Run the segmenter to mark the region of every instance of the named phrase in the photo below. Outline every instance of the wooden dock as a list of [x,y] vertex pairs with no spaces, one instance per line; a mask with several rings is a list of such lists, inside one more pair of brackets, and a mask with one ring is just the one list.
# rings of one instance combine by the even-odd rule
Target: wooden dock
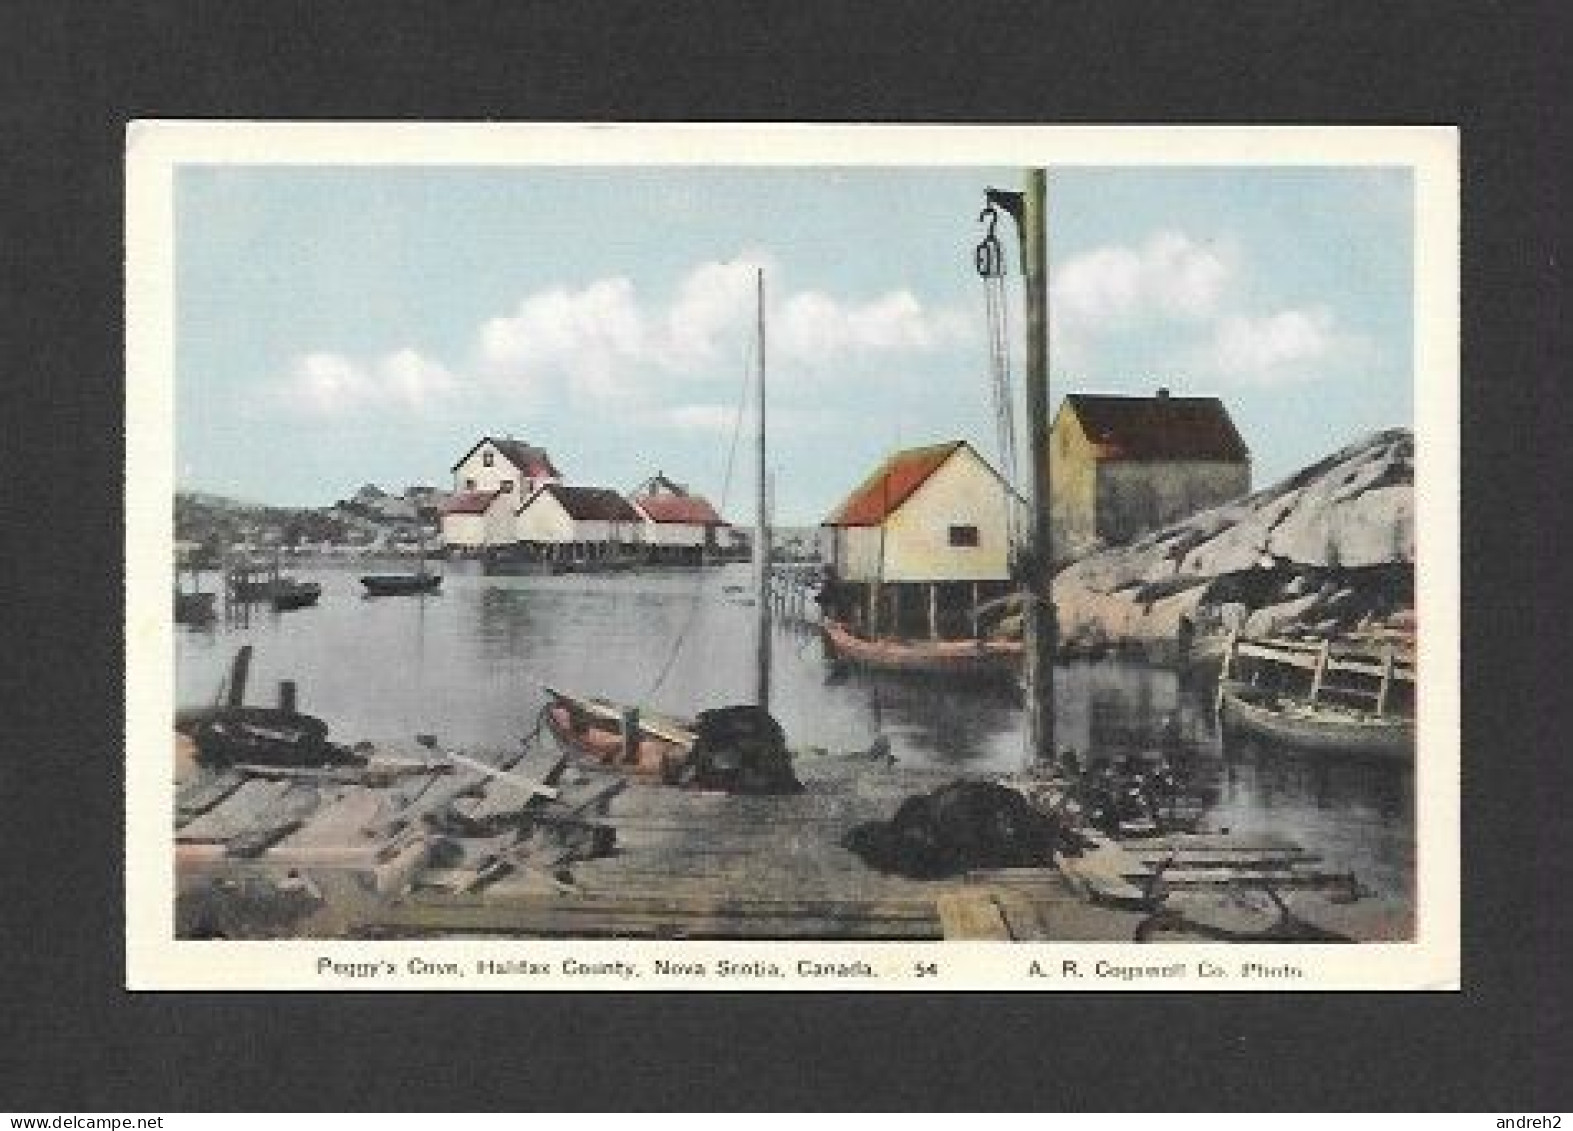
[[800,754],[795,765],[805,791],[787,796],[744,796],[685,790],[566,759],[545,736],[530,749],[503,757],[442,759],[415,773],[408,759],[381,758],[356,775],[343,767],[275,773],[260,768],[207,771],[182,787],[176,801],[177,931],[183,936],[377,938],[499,937],[684,939],[1132,941],[1161,904],[1171,912],[1164,937],[1214,939],[1275,929],[1286,905],[1294,914],[1359,938],[1410,938],[1411,922],[1297,845],[1273,836],[1181,835],[1116,842],[1101,837],[1093,850],[1050,867],[982,869],[945,879],[917,880],[875,871],[840,843],[861,822],[890,820],[904,800],[958,779],[955,771],[901,767],[860,756]]
[[[1141,917],[1139,909],[1096,906],[1055,868],[997,870],[926,882],[876,872],[839,843],[846,832],[864,821],[889,819],[904,799],[956,779],[952,772],[906,769],[855,757],[802,755],[796,765],[806,790],[793,796],[755,797],[686,791],[576,763],[562,772],[556,798],[544,799],[519,783],[549,777],[562,760],[548,741],[499,777],[462,769],[378,786],[347,784],[338,770],[316,781],[210,774],[184,788],[178,800],[177,863],[186,927],[228,935],[247,932],[246,906],[228,907],[214,893],[244,889],[254,903],[268,882],[327,893],[321,906],[288,926],[295,937],[423,937],[464,936],[758,939],[1129,939]],[[613,830],[612,853],[581,860],[539,829],[573,827],[583,822]],[[537,829],[519,834],[518,824],[486,827],[485,818],[509,812],[532,812]],[[432,833],[427,817],[456,814],[474,835]]]

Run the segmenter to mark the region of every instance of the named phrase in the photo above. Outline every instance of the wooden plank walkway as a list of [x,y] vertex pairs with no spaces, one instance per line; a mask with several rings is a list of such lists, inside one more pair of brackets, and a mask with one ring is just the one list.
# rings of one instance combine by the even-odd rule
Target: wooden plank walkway
[[[806,788],[796,795],[761,797],[683,790],[562,759],[548,739],[525,755],[486,759],[511,771],[505,778],[460,765],[441,773],[362,783],[249,778],[242,784],[193,785],[184,797],[176,863],[184,890],[212,903],[215,879],[265,886],[269,877],[323,892],[316,913],[288,924],[293,937],[425,937],[480,936],[563,938],[1130,940],[1153,907],[1152,876],[1160,869],[1172,903],[1189,900],[1222,929],[1258,928],[1276,908],[1240,892],[1269,885],[1307,908],[1346,881],[1291,841],[1266,835],[1174,835],[1117,843],[1103,838],[1092,851],[1052,868],[985,869],[935,881],[878,873],[841,844],[855,825],[890,819],[904,800],[958,779],[955,771],[891,766],[854,757],[799,756],[796,769]],[[1378,907],[1336,905],[1334,917],[1386,937],[1404,925]],[[614,833],[613,851],[584,860],[581,848]]]

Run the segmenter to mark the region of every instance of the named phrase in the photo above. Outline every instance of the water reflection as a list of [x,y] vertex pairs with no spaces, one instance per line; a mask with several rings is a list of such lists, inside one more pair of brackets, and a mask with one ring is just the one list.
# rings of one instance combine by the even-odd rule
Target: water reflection
[[[532,729],[548,686],[636,701],[673,715],[754,698],[754,610],[728,588],[748,584],[748,567],[599,576],[486,577],[466,563],[449,563],[441,592],[424,596],[365,598],[357,578],[378,567],[345,562],[294,571],[324,586],[318,606],[281,613],[258,606],[248,624],[177,630],[177,690],[181,704],[213,702],[238,645],[255,645],[249,702],[268,702],[279,679],[298,680],[302,709],[325,718],[337,738],[407,748],[416,733],[434,732],[453,745],[475,749],[509,748]],[[1224,750],[1215,731],[1211,687],[1188,688],[1166,669],[1110,659],[1055,668],[1055,746],[1085,755],[1136,753],[1177,741],[1195,760],[1220,772],[1220,798],[1211,823],[1287,834],[1392,893],[1412,891],[1414,800],[1409,768],[1346,762],[1233,741]],[[797,748],[865,749],[882,734],[902,763],[992,772],[1019,769],[1026,759],[1019,697],[1013,690],[895,679],[831,669],[813,632],[779,625],[772,638],[772,709]]]

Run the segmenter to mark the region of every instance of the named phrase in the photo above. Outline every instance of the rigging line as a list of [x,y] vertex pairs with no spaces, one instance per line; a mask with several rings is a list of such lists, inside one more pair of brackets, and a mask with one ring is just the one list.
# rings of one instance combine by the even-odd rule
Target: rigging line
[[[1014,391],[1010,373],[1008,312],[1003,293],[1003,283],[999,276],[985,276],[984,284],[989,360],[989,379],[992,395],[1001,474],[1013,494],[1018,491],[1019,477],[1013,403]],[[1007,544],[1014,548],[1019,540],[1019,517],[1013,500],[1007,497],[1005,513]]]
[[[695,582],[690,595],[690,603],[683,623],[676,635],[663,663],[643,698],[647,700],[654,696],[664,684],[693,627],[702,604],[704,574],[702,566],[695,576]],[[753,375],[754,344],[750,342],[745,351],[745,378],[742,384],[724,470],[720,499],[720,510],[723,515],[729,504],[729,496],[738,444],[742,429],[742,421],[746,412]]]

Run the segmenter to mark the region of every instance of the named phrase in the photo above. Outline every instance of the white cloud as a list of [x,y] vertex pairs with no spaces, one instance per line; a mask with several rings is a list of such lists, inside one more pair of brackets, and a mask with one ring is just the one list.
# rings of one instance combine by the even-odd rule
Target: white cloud
[[1303,310],[1291,309],[1256,318],[1240,315],[1227,316],[1216,325],[1214,337],[1202,360],[1224,377],[1243,383],[1270,384],[1318,377],[1317,366],[1354,347],[1354,341],[1338,332],[1332,312],[1323,306]]
[[1154,320],[1200,321],[1215,314],[1232,276],[1231,266],[1218,251],[1198,244],[1181,232],[1158,232],[1139,247],[1109,245],[1075,257],[1054,272],[1052,303],[1058,325],[1065,332],[1094,334]]
[[864,302],[850,302],[819,291],[781,292],[770,289],[769,276],[777,271],[770,256],[752,250],[730,260],[701,263],[680,279],[666,302],[648,300],[625,278],[599,280],[577,289],[558,287],[528,295],[510,315],[490,319],[480,328],[480,365],[493,380],[510,387],[560,383],[581,399],[630,402],[649,399],[655,388],[669,396],[674,385],[703,385],[719,379],[735,380],[738,363],[754,337],[758,268],[767,269],[768,349],[781,362],[823,363],[848,357],[931,351],[971,339],[971,321],[959,312],[927,307],[908,289],[895,290]]
[[798,292],[785,300],[780,311],[780,331],[775,340],[787,356],[816,363],[851,354],[926,352],[969,341],[972,335],[970,322],[957,311],[927,309],[909,290],[898,290],[862,304],[846,304],[818,291]]
[[747,250],[731,260],[700,263],[680,278],[664,299],[651,299],[624,276],[597,279],[580,286],[556,285],[526,294],[511,311],[480,323],[468,369],[480,379],[472,384],[414,349],[402,349],[372,361],[321,350],[302,356],[280,386],[280,397],[308,413],[326,416],[370,409],[419,409],[469,391],[517,398],[523,392],[534,405],[567,404],[576,408],[644,410],[694,397],[695,403],[659,412],[667,425],[689,431],[729,429],[732,410],[698,403],[708,389],[734,386],[753,342],[758,269],[767,270],[768,344],[774,363],[807,367],[936,351],[974,338],[972,319],[960,311],[927,305],[908,289],[896,289],[863,301],[850,301],[822,291],[789,291],[771,282],[782,274],[769,254]]
[[663,410],[658,414],[661,421],[678,430],[712,435],[731,436],[735,430],[741,431],[737,407],[711,404],[689,404]]
[[332,352],[315,352],[299,358],[279,390],[280,399],[313,415],[330,416],[370,409],[423,409],[457,391],[459,381],[445,368],[407,347],[369,364]]
[[628,367],[646,352],[648,334],[632,283],[624,277],[599,280],[577,290],[556,287],[527,296],[510,315],[489,319],[480,329],[481,365],[490,376],[509,386],[530,386],[548,378],[569,377],[593,395],[611,397],[620,392]]
[[728,262],[707,262],[692,270],[681,282],[665,315],[664,361],[669,367],[676,368],[714,360],[718,355],[720,340],[738,338],[740,329],[752,325],[757,304],[757,272],[761,269],[772,275],[776,267],[772,258],[757,251],[749,251]]
[[[1107,245],[1073,258],[1055,272],[1050,312],[1056,360],[1061,367],[1096,369],[1099,354],[1119,335],[1141,335],[1128,343],[1139,351],[1158,352],[1155,362],[1160,371],[1177,367],[1202,381],[1264,385],[1325,378],[1334,368],[1371,355],[1371,343],[1344,329],[1326,303],[1263,311],[1252,309],[1254,296],[1239,268],[1237,248],[1208,246],[1181,232],[1157,232],[1139,245]],[[1099,379],[1118,383],[1129,374],[1104,374]]]

